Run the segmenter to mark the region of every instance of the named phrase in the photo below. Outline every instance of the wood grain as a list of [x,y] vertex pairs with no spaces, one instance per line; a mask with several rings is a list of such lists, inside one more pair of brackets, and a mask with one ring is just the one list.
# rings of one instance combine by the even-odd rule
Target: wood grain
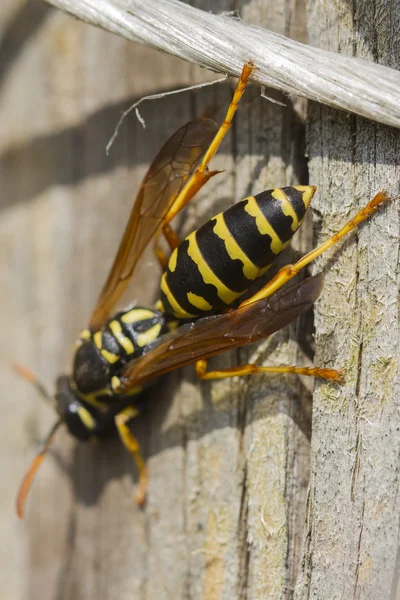
[[[356,117],[352,118],[314,104],[310,108],[308,147],[310,155],[310,177],[319,183],[320,194],[314,205],[321,222],[318,240],[323,240],[381,188],[393,191],[393,200],[333,253],[320,259],[317,268],[326,271],[325,291],[317,306],[317,362],[346,369],[347,381],[343,387],[335,389],[319,384],[314,397],[311,478],[307,510],[306,534],[302,562],[302,575],[296,589],[296,598],[341,599],[398,598],[399,497],[399,350],[398,307],[399,279],[399,132]],[[379,2],[372,3],[356,3],[307,2],[310,42],[321,47],[365,58],[399,68],[399,21],[398,2]]]

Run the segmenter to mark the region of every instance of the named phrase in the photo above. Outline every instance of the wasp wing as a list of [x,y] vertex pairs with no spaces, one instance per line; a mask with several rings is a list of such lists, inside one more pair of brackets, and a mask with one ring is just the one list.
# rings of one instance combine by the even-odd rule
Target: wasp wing
[[253,303],[225,314],[203,318],[196,322],[178,329],[173,339],[161,343],[142,357],[129,364],[122,373],[120,393],[126,393],[134,386],[172,370],[246,344],[262,340],[291,322],[300,314],[310,308],[322,291],[323,283],[323,275],[319,274],[276,293],[270,298]]
[[191,121],[177,131],[165,144],[152,163],[142,183],[137,196],[117,254],[90,320],[90,327],[95,330],[101,327],[109,317],[115,305],[125,290],[133,274],[136,265],[144,250],[163,224],[164,219],[179,193],[194,171],[218,130],[218,126],[213,120],[204,118]]

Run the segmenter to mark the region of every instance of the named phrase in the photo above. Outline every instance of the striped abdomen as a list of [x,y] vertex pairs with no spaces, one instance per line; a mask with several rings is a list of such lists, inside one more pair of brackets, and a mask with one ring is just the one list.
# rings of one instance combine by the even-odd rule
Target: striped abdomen
[[172,254],[161,282],[161,299],[160,308],[168,314],[181,319],[189,319],[210,312],[219,312],[228,306],[243,294],[255,279],[265,272],[280,252],[288,246],[294,234],[301,224],[316,189],[314,186],[293,186],[263,192],[255,196],[251,196],[239,202],[224,212],[217,215],[196,231],[190,234]]

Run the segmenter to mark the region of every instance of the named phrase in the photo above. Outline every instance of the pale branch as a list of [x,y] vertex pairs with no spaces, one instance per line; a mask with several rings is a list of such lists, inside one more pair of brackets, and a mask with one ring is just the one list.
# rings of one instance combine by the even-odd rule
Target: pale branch
[[185,60],[231,76],[239,76],[243,63],[250,60],[258,67],[251,78],[261,85],[278,89],[287,94],[296,94],[337,108],[355,113],[384,124],[400,127],[400,73],[396,70],[367,61],[338,54],[302,44],[267,30],[247,24],[231,15],[217,15],[194,8],[177,0],[46,0],[51,4],[87,22],[124,37],[179,57]]

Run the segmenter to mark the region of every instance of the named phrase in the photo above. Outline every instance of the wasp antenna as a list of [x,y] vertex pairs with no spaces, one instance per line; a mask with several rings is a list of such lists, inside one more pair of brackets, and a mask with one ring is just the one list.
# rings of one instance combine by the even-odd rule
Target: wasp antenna
[[53,398],[46,386],[36,374],[32,370],[25,366],[17,362],[13,362],[12,366],[14,370],[19,376],[33,385],[41,396],[48,402],[54,404]]
[[16,513],[21,520],[24,516],[26,499],[37,471],[48,449],[51,444],[58,429],[62,423],[62,420],[58,420],[53,426],[38,452],[27,472],[20,486],[16,500]]

